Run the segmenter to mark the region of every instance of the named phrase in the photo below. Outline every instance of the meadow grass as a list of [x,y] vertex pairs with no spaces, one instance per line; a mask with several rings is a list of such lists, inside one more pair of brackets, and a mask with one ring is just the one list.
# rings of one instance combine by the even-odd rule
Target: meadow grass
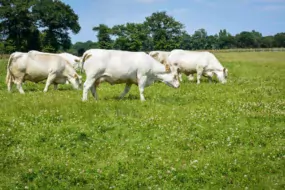
[[145,89],[146,102],[140,102],[138,89],[135,85],[123,100],[117,100],[117,96],[123,91],[125,85],[116,85],[102,84],[98,90],[99,101],[95,102],[90,93],[88,102],[81,102],[82,90],[74,90],[68,85],[60,85],[56,92],[51,86],[47,93],[43,93],[44,84],[26,82],[23,87],[27,94],[21,96],[14,86],[12,94],[7,92],[5,82],[7,60],[0,60],[0,189],[172,189],[285,189],[284,173],[285,169],[285,143],[284,139],[285,131],[285,52],[252,52],[250,53],[215,53],[222,64],[229,69],[228,83],[224,85],[217,83],[210,84],[204,77],[200,85],[184,80],[179,89],[173,89],[161,83],[157,83]]

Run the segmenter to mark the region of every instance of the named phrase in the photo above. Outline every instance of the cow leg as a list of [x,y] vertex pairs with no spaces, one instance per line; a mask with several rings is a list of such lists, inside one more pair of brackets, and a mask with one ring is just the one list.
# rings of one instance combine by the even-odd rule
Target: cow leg
[[56,74],[54,73],[50,73],[48,76],[46,83],[46,85],[44,89],[44,92],[47,92],[48,91],[48,87],[52,84],[56,77]]
[[58,88],[58,84],[55,83],[54,86],[54,90],[57,90]]
[[208,76],[208,79],[209,83],[212,83],[212,77],[210,76]]
[[8,92],[11,92],[12,86],[13,84],[11,79],[10,78],[7,82],[7,86]]
[[94,85],[92,85],[90,89],[92,94],[96,101],[97,99],[98,101],[98,96],[96,91],[96,87],[97,87],[95,83]]
[[22,81],[18,81],[20,82],[17,82],[17,88],[21,94],[24,94],[25,93],[22,87]]
[[[83,94],[82,101],[87,101],[88,97],[88,93],[89,89],[93,86],[96,79],[94,78],[87,78],[85,82],[84,81]],[[92,92],[93,95],[93,92],[95,93],[93,96],[96,94],[96,90],[94,86],[93,89],[94,87],[94,91]]]
[[131,84],[126,83],[125,89],[124,90],[119,97],[121,99],[129,92],[131,88]]
[[182,77],[182,73],[180,72],[178,73],[179,79],[182,83],[183,80]]
[[188,76],[188,80],[191,81],[195,80],[194,79],[194,74],[189,74]]
[[146,85],[147,77],[145,76],[141,76],[143,77],[139,78],[138,85],[140,93],[140,99],[141,101],[145,101],[145,98],[143,93],[144,91],[144,89]]
[[197,84],[200,84],[200,80],[203,73],[203,68],[202,67],[198,67],[196,68],[197,72]]

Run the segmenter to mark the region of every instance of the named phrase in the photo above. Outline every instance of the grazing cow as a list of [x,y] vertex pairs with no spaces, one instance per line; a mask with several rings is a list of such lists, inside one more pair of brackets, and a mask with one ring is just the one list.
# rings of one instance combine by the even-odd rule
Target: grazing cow
[[[168,57],[170,54],[170,52],[164,51],[153,51],[149,52],[150,57],[151,56],[158,61],[164,65],[168,66],[167,61]],[[166,67],[167,71],[169,71],[169,69],[170,68]]]
[[121,99],[128,93],[130,89],[132,84],[138,85],[140,93],[140,100],[145,101],[143,93],[145,87],[150,86],[153,82],[158,81],[164,82],[166,84],[171,87],[178,88],[180,85],[176,75],[173,74],[166,71],[165,66],[161,64],[147,54],[143,52],[134,52],[115,50],[92,49],[85,52],[82,59],[83,63],[82,64],[86,74],[86,80],[84,84],[83,92],[83,96],[82,100],[85,101],[87,100],[88,90],[91,89],[92,94],[96,100],[97,98],[96,88],[100,82],[104,82],[105,81],[112,85],[115,84],[125,83],[126,84],[125,88],[123,92],[120,96]]
[[210,83],[212,80],[212,78],[215,74],[221,83],[226,83],[227,76],[228,74],[228,70],[222,66],[220,62],[218,60],[212,53],[208,52],[199,52],[191,51],[177,50],[173,50],[170,55],[168,59],[168,63],[170,66],[171,71],[175,73],[184,73],[187,75],[197,73],[197,84],[201,83],[200,82],[200,79],[202,75],[208,77]]
[[81,58],[68,53],[60,53],[59,55],[63,57],[65,59],[70,63],[71,63],[73,68],[77,70],[79,70],[81,67],[80,68]]
[[18,84],[16,85],[20,93],[24,94],[24,91],[22,87],[22,83],[26,81],[39,82],[47,79],[45,89],[44,87],[44,92],[47,92],[50,84],[54,84],[54,88],[57,89],[57,84],[64,84],[68,80],[72,84],[75,89],[78,89],[81,83],[81,76],[77,74],[75,70],[69,62],[57,54],[44,53],[36,51],[30,51],[27,53],[16,52],[11,54],[8,62],[7,68],[7,72],[6,81],[9,93],[11,91],[12,83]]
[[[167,63],[169,55],[170,55],[170,52],[164,51],[152,51],[148,53],[150,54],[149,55],[153,57],[155,59],[161,63],[166,66],[167,71],[170,71],[169,64]],[[194,78],[193,74],[189,74],[188,77],[189,80],[193,80]],[[182,73],[179,73],[178,76],[179,76],[179,80],[182,81]]]

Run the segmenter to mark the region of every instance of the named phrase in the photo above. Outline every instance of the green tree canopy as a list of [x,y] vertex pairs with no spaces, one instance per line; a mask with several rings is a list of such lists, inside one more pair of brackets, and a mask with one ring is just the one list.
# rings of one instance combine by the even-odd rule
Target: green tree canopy
[[157,50],[167,50],[169,51],[176,48],[179,48],[181,39],[185,31],[184,30],[184,25],[181,23],[177,21],[171,16],[167,15],[165,11],[161,12],[156,12],[151,15],[152,16],[146,17],[144,24],[147,28],[148,32],[148,35],[151,40],[153,44],[153,48]]
[[80,26],[78,22],[78,17],[71,8],[70,6],[65,4],[59,0],[0,0],[0,31],[2,40],[6,42],[5,46],[16,47],[11,51],[27,51],[32,49],[39,50],[44,48],[50,51],[58,51],[60,48],[67,49],[71,46],[71,41],[69,35],[69,31],[71,31],[75,34],[80,31]]
[[112,32],[116,39],[114,44],[114,48],[117,49],[133,51],[144,51],[148,49],[148,45],[147,41],[148,41],[147,31],[144,24],[128,23],[125,25],[116,25],[112,28]]
[[106,49],[111,49],[113,46],[113,42],[111,38],[111,35],[112,31],[108,26],[104,24],[101,24],[98,26],[93,27],[93,31],[97,32],[97,36],[99,48]]
[[285,47],[285,33],[276,33],[278,34],[274,35],[274,42],[276,47]]
[[39,28],[42,28],[45,35],[43,41],[43,46],[49,46],[53,47],[56,52],[61,48],[66,49],[70,48],[71,42],[68,31],[72,31],[75,35],[81,30],[80,26],[78,22],[78,17],[71,8],[70,6],[65,4],[59,0],[35,0],[36,2],[32,8],[32,12],[37,24]]

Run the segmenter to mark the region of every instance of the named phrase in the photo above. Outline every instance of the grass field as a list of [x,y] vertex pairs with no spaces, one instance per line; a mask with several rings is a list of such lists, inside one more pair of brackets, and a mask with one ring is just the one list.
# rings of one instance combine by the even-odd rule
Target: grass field
[[8,93],[4,82],[6,73],[6,60],[0,60],[0,189],[139,189],[285,189],[285,52],[266,52],[252,53],[215,53],[222,63],[229,69],[228,83],[224,85],[217,83],[209,84],[205,78],[200,85],[184,80],[178,90],[159,83],[145,89],[146,102],[140,102],[138,88],[133,86],[128,96],[122,100],[115,99],[124,90],[124,85],[116,85],[102,84],[98,90],[99,101],[93,101],[90,92],[88,102],[81,102],[82,90],[75,91],[69,86],[60,86],[57,92],[51,86],[49,92],[43,93],[44,84],[35,84],[27,82],[23,87],[26,93],[22,95],[13,88],[13,93]]

